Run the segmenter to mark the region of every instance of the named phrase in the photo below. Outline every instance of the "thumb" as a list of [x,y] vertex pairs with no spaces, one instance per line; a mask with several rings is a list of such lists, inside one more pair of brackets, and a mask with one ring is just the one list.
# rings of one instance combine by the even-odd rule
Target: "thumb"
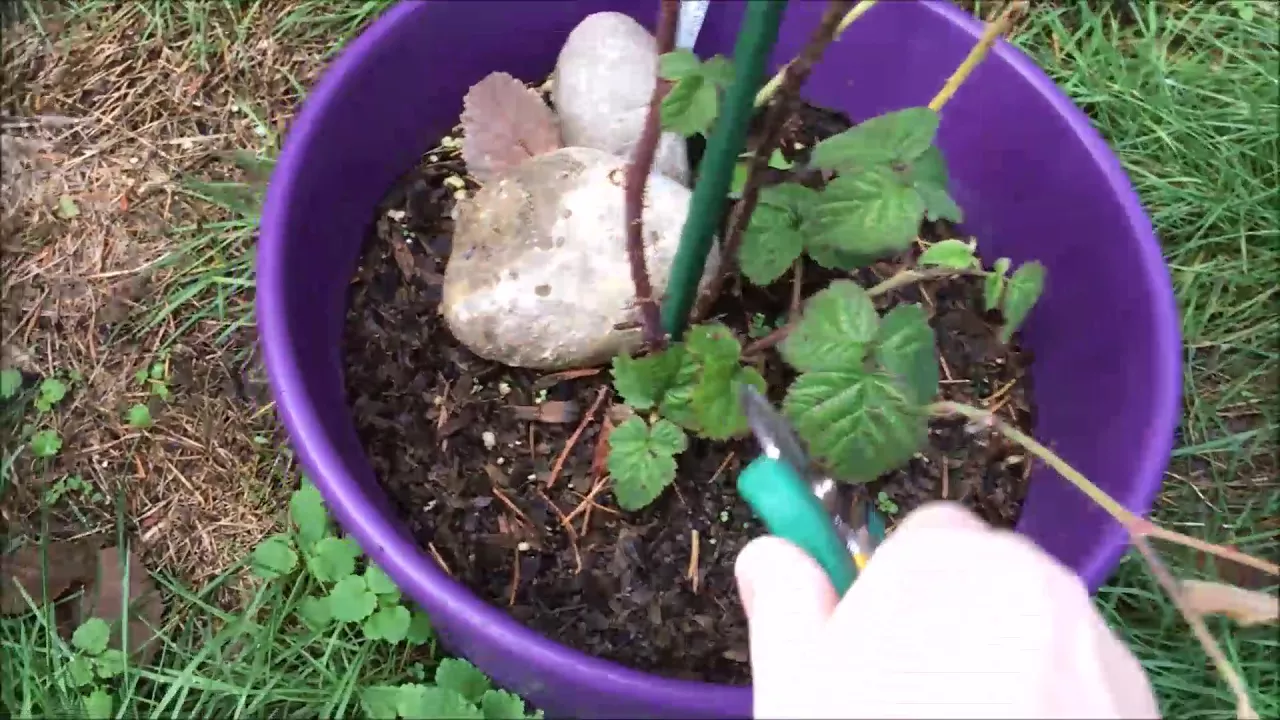
[[740,593],[747,616],[753,679],[757,685],[782,679],[788,671],[795,671],[810,642],[805,641],[818,635],[835,609],[838,598],[829,580],[818,564],[794,544],[775,536],[761,536],[751,541],[739,554],[735,568]]

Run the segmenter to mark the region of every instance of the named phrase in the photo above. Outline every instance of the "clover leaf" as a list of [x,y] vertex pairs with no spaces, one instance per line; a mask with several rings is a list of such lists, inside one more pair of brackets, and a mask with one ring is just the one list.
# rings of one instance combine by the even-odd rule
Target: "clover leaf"
[[368,590],[362,576],[348,575],[339,580],[333,587],[326,598],[333,619],[346,623],[360,622],[369,616],[377,606],[377,596]]
[[478,702],[486,691],[492,689],[492,683],[484,673],[468,661],[456,658],[446,658],[441,661],[436,670],[435,677],[435,682],[437,686],[455,691],[470,702]]
[[300,487],[292,493],[289,503],[290,518],[296,528],[300,544],[304,548],[310,548],[328,533],[328,518],[320,491],[311,483],[304,479]]
[[288,536],[279,534],[264,539],[253,551],[251,555],[251,562],[254,573],[263,578],[268,580],[290,574],[297,566],[298,556],[292,547]]
[[355,572],[355,560],[362,553],[357,543],[352,538],[328,536],[317,542],[307,560],[308,569],[317,580],[329,583],[335,582]]
[[659,419],[650,427],[639,417],[631,417],[613,430],[609,436],[610,451],[606,462],[613,479],[613,491],[619,506],[628,511],[638,510],[648,505],[674,480],[677,466],[674,456],[686,449],[687,439],[683,430],[669,420]]
[[404,718],[446,718],[454,720],[483,720],[483,715],[476,705],[454,690],[444,687],[415,684],[401,685],[397,700],[397,707],[399,715]]
[[365,621],[363,627],[364,634],[367,639],[374,640],[380,639],[393,644],[403,641],[407,635],[411,621],[410,611],[402,605],[396,605],[381,608],[372,613]]
[[480,700],[480,708],[485,720],[524,720],[527,716],[524,701],[514,694],[503,690],[494,689],[486,691]]
[[93,617],[81,624],[72,634],[72,643],[75,648],[88,655],[93,656],[100,655],[106,650],[110,635],[110,628],[107,622],[101,618]]

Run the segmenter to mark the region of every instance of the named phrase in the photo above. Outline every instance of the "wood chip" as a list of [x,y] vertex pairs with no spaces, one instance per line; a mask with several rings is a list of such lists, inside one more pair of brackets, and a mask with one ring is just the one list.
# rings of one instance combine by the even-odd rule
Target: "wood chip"
[[580,369],[572,369],[549,374],[539,378],[532,383],[531,388],[534,392],[538,391],[548,389],[558,384],[569,380],[592,376],[598,374],[604,368],[584,368]]
[[554,424],[566,424],[576,422],[579,418],[581,409],[578,403],[573,401],[547,401],[535,406],[511,406],[516,418],[521,420]]

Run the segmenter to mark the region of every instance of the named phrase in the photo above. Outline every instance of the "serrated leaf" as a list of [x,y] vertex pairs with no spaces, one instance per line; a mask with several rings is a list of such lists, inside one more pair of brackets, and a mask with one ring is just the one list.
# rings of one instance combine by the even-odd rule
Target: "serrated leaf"
[[770,186],[761,190],[758,199],[758,206],[767,206],[788,211],[792,216],[793,221],[798,223],[803,217],[805,213],[817,200],[819,195],[818,191],[798,183],[784,183]]
[[724,368],[708,368],[702,381],[695,390],[693,403],[700,427],[700,435],[709,439],[722,440],[743,434],[748,428],[747,420],[740,401],[739,386],[744,383],[752,386],[763,393],[767,390],[767,383],[753,367],[731,367]]
[[397,705],[398,712],[401,718],[435,718],[455,720],[484,720],[480,709],[472,702],[456,691],[445,687],[436,687],[417,684],[401,685]]
[[339,580],[333,587],[326,599],[333,619],[345,623],[361,622],[372,613],[377,605],[376,595],[368,590],[362,577],[354,575],[347,575]]
[[40,458],[47,458],[55,456],[60,450],[62,446],[62,441],[57,431],[49,429],[36,432],[32,437],[30,441],[30,445],[33,455]]
[[977,266],[978,262],[974,248],[967,243],[957,239],[948,239],[937,242],[922,253],[917,261],[917,265],[957,269],[969,269]]
[[123,675],[128,663],[126,654],[119,649],[109,648],[93,660],[96,673],[101,679],[108,679]]
[[391,686],[383,685],[364,688],[361,692],[360,697],[361,706],[369,718],[396,718],[398,714],[401,695],[402,686]]
[[469,173],[483,184],[495,180],[528,158],[554,151],[562,146],[558,121],[552,111],[537,93],[509,74],[495,71],[469,89],[465,97],[461,121],[463,127],[462,154]]
[[290,517],[296,529],[301,547],[308,549],[326,535],[329,529],[328,520],[322,496],[315,486],[305,479],[299,488],[293,492],[289,504]]
[[840,479],[867,482],[905,462],[916,452],[927,437],[927,417],[888,374],[856,368],[842,371],[803,373],[789,388],[783,408],[814,456],[826,464]]
[[848,170],[892,163],[907,163],[919,157],[929,148],[937,134],[940,119],[936,112],[926,107],[912,107],[874,117],[817,144],[812,151],[811,164],[821,169],[834,170]]
[[935,337],[925,312],[919,305],[906,304],[896,306],[881,318],[873,355],[877,363],[887,372],[899,380],[913,402],[922,405],[932,402],[937,395],[940,381]]
[[924,204],[925,217],[930,221],[945,220],[956,223],[963,222],[964,216],[963,211],[944,188],[926,183],[917,183],[912,186],[919,194]]
[[337,538],[329,535],[317,542],[307,560],[308,569],[315,578],[323,582],[330,583],[335,582],[355,572],[355,560],[362,552],[354,540],[348,537]]
[[687,136],[706,133],[715,119],[718,109],[718,99],[715,86],[699,74],[694,74],[677,81],[662,101],[660,110],[661,128]]
[[92,617],[77,627],[72,636],[72,645],[77,649],[91,656],[96,656],[102,653],[107,647],[110,636],[110,627],[106,620],[96,617]]
[[486,675],[471,663],[457,658],[446,658],[441,661],[437,668],[435,675],[435,682],[437,686],[457,692],[470,703],[478,702],[485,692],[492,688],[492,683]]
[[1018,268],[1009,279],[1005,288],[1001,305],[1001,311],[1004,318],[1004,324],[1000,332],[1001,341],[1007,343],[1023,323],[1043,291],[1045,275],[1045,267],[1038,262],[1033,261],[1025,263]]
[[332,622],[333,617],[327,597],[307,596],[298,605],[297,612],[302,621],[310,628],[314,630],[320,630],[328,626]]
[[111,694],[99,686],[83,698],[85,715],[89,718],[109,718],[112,714],[114,700]]
[[989,311],[998,307],[1003,295],[1006,282],[1006,277],[1011,261],[1006,257],[1001,257],[995,261],[992,271],[986,275],[984,285],[984,309]]
[[660,419],[650,428],[639,417],[631,417],[611,432],[608,439],[610,448],[607,464],[613,480],[613,492],[619,506],[628,511],[638,510],[648,505],[674,480],[677,466],[674,456],[687,448],[687,439],[683,430],[671,421]]
[[493,689],[484,693],[480,700],[480,708],[485,720],[523,720],[526,716],[525,704],[522,699],[512,693],[503,690]]
[[734,79],[734,70],[731,60],[721,55],[715,55],[702,64],[702,73],[709,82],[722,90],[727,89],[732,83]]
[[0,399],[7,400],[15,396],[21,387],[23,380],[20,370],[10,368],[8,369],[0,370]]
[[251,562],[254,573],[260,577],[268,580],[290,574],[296,569],[298,557],[286,535],[274,535],[263,540],[253,551],[251,555]]
[[840,176],[828,183],[805,218],[806,231],[813,243],[865,254],[879,254],[906,249],[915,238],[925,209],[923,199],[915,189],[906,185],[889,169],[875,167],[857,173]]
[[810,258],[825,268],[836,270],[852,271],[870,265],[878,258],[881,253],[863,253],[853,252],[819,243],[813,241],[813,237],[806,237],[806,251]]
[[685,345],[686,352],[704,366],[736,366],[741,352],[740,344],[730,329],[720,323],[709,323],[692,327],[688,330]]
[[696,55],[688,49],[680,48],[664,54],[659,57],[659,75],[664,79],[673,81],[682,79],[702,72],[702,63]]
[[637,410],[646,410],[659,404],[668,388],[674,381],[679,370],[683,352],[682,346],[674,345],[666,350],[639,358],[622,355],[615,357],[613,361],[612,372],[615,388],[626,404]]
[[812,296],[805,306],[800,321],[779,348],[783,357],[792,367],[801,372],[855,368],[860,366],[866,354],[867,345],[875,339],[878,317],[873,304],[865,290],[852,281],[834,281],[827,288]]
[[434,631],[429,616],[419,610],[414,610],[411,614],[411,618],[409,627],[406,633],[406,641],[412,645],[421,645],[426,643],[431,640],[434,635]]
[[[680,343],[677,355],[678,367],[659,405],[659,412],[662,417],[678,425],[691,429],[697,429],[697,421],[692,404],[694,392],[700,376],[701,365]],[[675,351],[677,346],[673,346],[668,352]]]
[[[739,266],[744,276],[753,283],[760,286],[766,286],[778,279],[791,267],[804,250],[804,236],[799,229],[783,224],[769,226],[757,224],[754,218],[751,225],[744,234],[739,251]],[[757,207],[755,214],[759,215],[764,208]]]
[[401,605],[379,608],[367,618],[363,626],[365,637],[371,640],[383,640],[392,644],[401,642],[406,638],[412,617],[408,609]]
[[126,412],[126,421],[131,427],[138,428],[144,428],[150,426],[152,419],[149,407],[145,404],[135,404]]
[[39,390],[38,402],[44,410],[48,410],[65,398],[67,391],[67,387],[64,382],[56,378],[46,378],[40,383]]

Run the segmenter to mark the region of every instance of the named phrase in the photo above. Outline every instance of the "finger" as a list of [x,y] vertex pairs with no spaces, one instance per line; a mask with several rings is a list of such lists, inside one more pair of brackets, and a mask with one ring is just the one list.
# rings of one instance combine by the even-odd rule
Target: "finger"
[[748,620],[750,650],[754,682],[758,688],[762,682],[781,681],[787,670],[799,665],[812,638],[816,638],[831,615],[838,601],[835,590],[819,565],[794,544],[775,536],[762,536],[750,542],[738,556],[735,571]]
[[908,529],[917,530],[922,529],[953,530],[992,530],[991,526],[977,515],[958,503],[946,501],[933,501],[919,507],[907,515],[897,526],[894,534],[897,535]]

